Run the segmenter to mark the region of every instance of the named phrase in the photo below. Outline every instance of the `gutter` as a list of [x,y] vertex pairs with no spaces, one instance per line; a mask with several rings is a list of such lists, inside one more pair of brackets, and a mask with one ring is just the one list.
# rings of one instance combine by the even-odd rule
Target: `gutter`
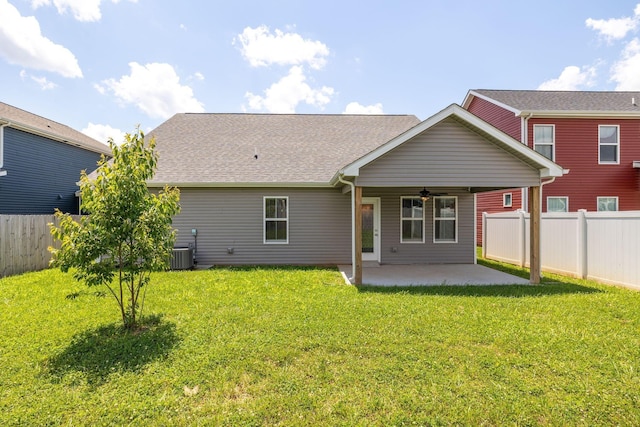
[[352,278],[355,278],[356,274],[356,258],[355,239],[356,235],[355,224],[355,186],[353,182],[348,181],[343,178],[344,175],[341,174],[337,176],[338,181],[351,187],[351,208],[352,216],[351,214],[352,232],[352,269]]

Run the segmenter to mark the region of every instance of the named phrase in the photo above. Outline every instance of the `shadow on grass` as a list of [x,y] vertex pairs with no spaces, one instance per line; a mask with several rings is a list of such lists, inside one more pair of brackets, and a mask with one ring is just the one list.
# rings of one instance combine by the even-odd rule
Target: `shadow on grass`
[[358,291],[362,293],[378,293],[382,294],[393,293],[402,293],[410,295],[429,295],[450,296],[473,297],[503,297],[508,298],[539,297],[552,295],[571,294],[589,294],[603,292],[597,289],[572,283],[556,282],[552,283],[537,285],[436,285],[414,286],[374,286],[366,285],[358,286]]
[[289,265],[285,264],[281,265],[230,265],[218,264],[220,265],[215,265],[209,268],[209,270],[216,270],[239,271],[243,272],[262,271],[317,271],[328,270],[337,271],[338,269],[335,264],[331,265]]
[[77,334],[69,345],[60,353],[47,360],[48,373],[55,379],[61,380],[67,374],[78,373],[86,378],[88,384],[99,385],[105,382],[111,374],[122,372],[136,372],[142,369],[146,365],[158,359],[166,358],[179,341],[176,331],[175,324],[162,321],[160,316],[149,316],[144,319],[140,330],[133,332],[125,330],[122,325],[116,324],[104,326]]

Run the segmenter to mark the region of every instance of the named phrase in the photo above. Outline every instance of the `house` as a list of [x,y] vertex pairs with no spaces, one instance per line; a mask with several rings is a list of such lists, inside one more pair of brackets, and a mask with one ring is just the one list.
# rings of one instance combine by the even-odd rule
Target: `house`
[[110,155],[109,147],[67,126],[4,103],[0,103],[0,214],[52,214],[55,208],[71,213],[78,213],[78,200],[75,194],[80,176],[80,171],[85,169],[92,170],[102,154]]
[[360,283],[363,262],[386,264],[475,263],[475,194],[482,191],[529,186],[536,192],[542,180],[563,175],[561,167],[456,105],[452,105],[421,123],[415,116],[392,115],[177,114],[152,131],[159,157],[157,173],[148,184],[151,189],[167,185],[180,187],[182,212],[173,220],[178,231],[177,245],[194,245],[199,265],[272,264],[352,265],[354,283]]
[[[544,185],[542,193],[542,208],[544,212],[627,210],[640,210],[639,170],[640,164],[640,92],[527,91],[523,90],[471,90],[467,94],[462,105],[465,109],[562,166],[569,172],[564,178]],[[478,221],[480,225],[482,212],[493,213],[520,209],[527,210],[527,197],[525,189],[514,188],[504,191],[478,195]],[[477,242],[481,243],[480,231]]]

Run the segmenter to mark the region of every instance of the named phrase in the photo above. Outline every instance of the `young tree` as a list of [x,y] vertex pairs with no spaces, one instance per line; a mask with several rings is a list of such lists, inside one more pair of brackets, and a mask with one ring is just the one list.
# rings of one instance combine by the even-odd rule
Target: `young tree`
[[74,277],[90,286],[104,285],[117,301],[125,329],[136,329],[141,318],[147,286],[150,281],[150,272],[166,269],[169,265],[171,253],[175,239],[175,232],[172,228],[172,217],[179,212],[179,189],[166,187],[157,194],[150,193],[145,182],[154,176],[158,159],[153,138],[146,144],[143,132],[137,129],[135,133],[126,135],[124,145],[118,146],[108,140],[114,156],[111,160],[102,157],[98,164],[96,175],[89,177],[84,170],[81,174],[80,187],[82,208],[88,215],[82,217],[78,223],[69,215],[56,211],[59,226],[50,223],[51,234],[61,242],[60,249],[49,248],[53,255],[51,264],[66,272],[73,268]]

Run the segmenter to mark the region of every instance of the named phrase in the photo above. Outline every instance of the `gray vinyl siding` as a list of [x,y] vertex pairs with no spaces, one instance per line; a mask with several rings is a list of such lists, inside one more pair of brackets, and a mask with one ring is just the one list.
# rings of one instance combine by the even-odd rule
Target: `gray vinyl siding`
[[368,197],[381,197],[381,203],[381,245],[380,260],[381,264],[413,264],[474,263],[475,259],[474,222],[475,217],[474,206],[474,195],[464,192],[447,191],[447,196],[458,196],[458,222],[457,226],[458,238],[457,243],[433,243],[433,198],[427,201],[425,220],[425,243],[400,243],[400,200],[401,196],[416,196],[416,189],[413,187],[404,189],[394,188],[363,188],[363,196]]
[[52,214],[57,207],[64,212],[78,213],[78,200],[74,194],[78,189],[76,184],[79,180],[81,170],[85,169],[89,171],[94,170],[101,155],[94,152],[8,127],[4,131],[4,168],[8,175],[0,177],[0,214]]
[[[197,228],[197,260],[199,265],[272,264],[323,265],[351,264],[351,194],[343,194],[340,189],[298,188],[181,188],[181,212],[174,220],[173,226],[178,230],[177,245],[184,246],[195,243],[190,230]],[[263,239],[263,196],[287,196],[289,204],[289,244],[264,244]],[[228,253],[227,248],[233,248],[233,254]]]
[[362,186],[376,186],[399,187],[413,185],[432,187],[518,187],[539,185],[539,172],[491,143],[483,137],[452,119],[447,119],[386,154],[361,169],[355,184]]

